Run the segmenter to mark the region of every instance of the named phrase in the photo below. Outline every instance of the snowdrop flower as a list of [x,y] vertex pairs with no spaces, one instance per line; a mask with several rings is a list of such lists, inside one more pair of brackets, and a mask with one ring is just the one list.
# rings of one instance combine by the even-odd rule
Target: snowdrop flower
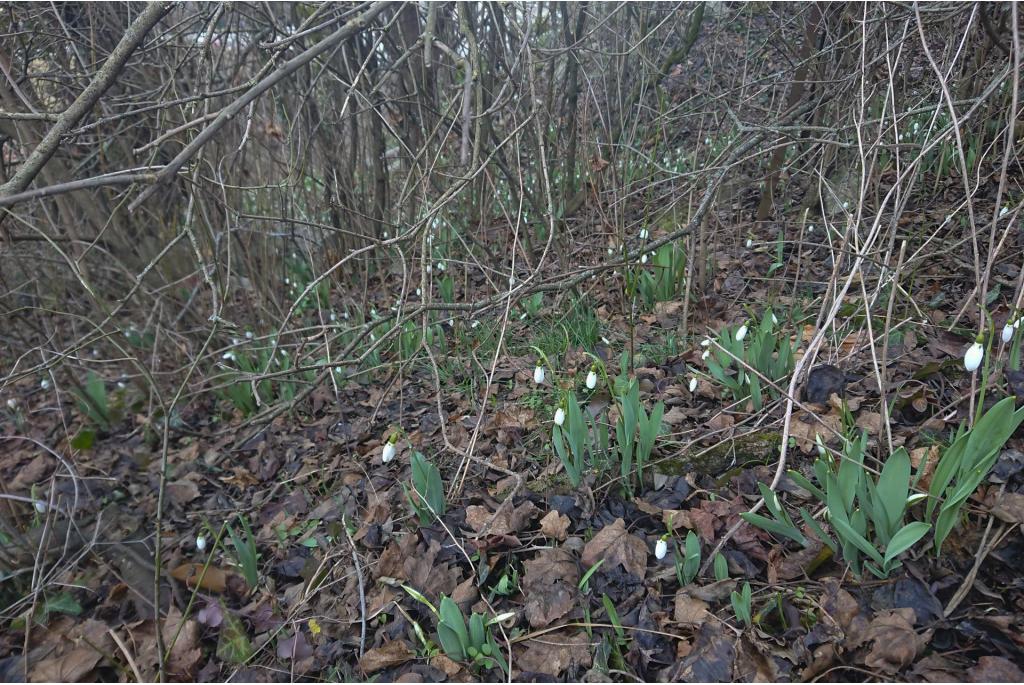
[[38,513],[45,513],[47,509],[47,503],[42,500],[37,500],[33,503],[35,508]]
[[606,337],[602,336],[601,339],[602,343],[605,345],[611,346],[610,345],[611,343],[610,342]]
[[811,233],[814,231],[814,225],[809,225],[806,232]]
[[473,320],[471,323],[471,328],[475,329],[476,328],[480,325],[480,321],[478,320]]
[[1015,325],[1008,320],[1004,326],[1002,330],[1001,338],[1004,343],[1009,343],[1011,340],[1015,331]]
[[595,389],[597,384],[597,375],[594,369],[592,367],[586,377],[585,383],[587,388],[591,390]]
[[561,406],[556,409],[554,416],[554,423],[558,426],[563,426],[565,419],[565,411]]
[[772,312],[771,317],[773,324],[774,325],[778,325],[778,320],[774,312]]
[[206,537],[201,534],[196,537],[196,548],[201,552],[205,550],[207,545]]
[[704,142],[706,146],[711,144],[711,140],[710,137],[706,137]]
[[710,350],[706,349],[702,354],[701,358],[703,359],[701,360],[707,360],[710,355]]
[[284,284],[289,285],[290,283],[290,279],[286,277],[284,280]]
[[689,383],[689,392],[694,393],[698,386],[698,381],[696,377],[691,377]]
[[545,370],[542,365],[538,364],[534,369],[533,378],[534,382],[539,385],[543,383],[545,379]]
[[655,557],[659,560],[664,559],[667,553],[668,547],[667,542],[663,536],[657,542],[655,546]]
[[119,389],[124,389],[127,387],[125,383],[122,381],[118,381],[117,384],[116,384]]
[[648,260],[648,256],[646,253],[641,256],[640,263],[645,265]]
[[342,314],[342,318],[346,320],[350,319],[349,318],[349,315],[347,311]]
[[386,464],[393,460],[395,456],[396,450],[395,444],[397,440],[397,435],[392,434],[384,446],[382,452],[382,462]]
[[608,247],[607,250],[607,254],[611,255],[614,253],[614,249],[612,247]]
[[15,410],[17,407],[17,400],[13,398],[11,398],[7,400],[7,405],[10,410]]
[[222,355],[222,359],[227,360],[233,361],[235,360],[235,356],[234,352],[230,351],[228,351]]
[[422,291],[421,288],[417,288],[416,291],[416,296],[418,297],[422,295]]
[[94,348],[91,353],[93,357],[98,357],[99,355],[99,354],[98,350]]
[[436,267],[439,272],[443,272],[444,271],[446,267],[444,263],[440,261],[437,263],[437,267]]
[[984,348],[981,342],[976,340],[966,352],[964,358],[964,364],[967,371],[972,372],[976,371],[982,362],[984,354]]
[[843,209],[846,210],[849,208],[849,203],[848,201],[844,201],[843,204]]
[[641,228],[639,232],[639,236],[641,240],[646,240],[649,236],[649,230],[645,227]]
[[[246,331],[245,334],[246,339],[250,340],[253,339],[253,333],[250,331]],[[334,314],[332,312],[332,320],[336,319],[335,318]]]
[[748,237],[746,241],[745,245],[748,249],[752,247],[753,243],[752,239]]
[[388,239],[389,238],[389,234],[387,231],[383,231],[382,235],[384,239]]
[[708,338],[704,338],[700,343],[701,346],[706,348],[710,346],[712,341]]
[[1001,218],[1006,215],[1009,211],[1009,209],[1007,206],[1003,206],[1000,211],[999,216]]
[[50,387],[50,382],[49,380],[45,378],[41,380],[40,385],[41,389],[45,391],[49,389]]
[[737,331],[735,337],[736,341],[742,342],[745,338],[748,331],[748,327],[745,322]]

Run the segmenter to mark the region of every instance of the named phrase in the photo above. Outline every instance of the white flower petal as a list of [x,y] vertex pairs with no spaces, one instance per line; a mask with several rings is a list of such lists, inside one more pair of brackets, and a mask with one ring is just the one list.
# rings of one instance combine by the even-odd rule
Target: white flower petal
[[563,426],[565,419],[565,412],[562,407],[558,407],[555,412],[554,417],[554,423],[559,426]]
[[196,548],[200,551],[205,551],[207,544],[205,536],[199,535],[196,539]]
[[984,348],[981,343],[976,342],[966,351],[964,358],[964,364],[967,371],[972,372],[976,371],[979,367],[983,359],[984,353]]
[[655,557],[659,560],[664,559],[667,553],[668,548],[667,543],[664,539],[659,539],[656,544],[655,549]]
[[384,446],[382,452],[382,462],[386,464],[390,462],[395,456],[396,449],[394,443],[389,440]]
[[588,374],[586,378],[586,387],[591,390],[595,388],[597,384],[597,375],[595,371],[591,370]]
[[689,391],[692,393],[697,389],[698,385],[698,381],[696,377],[691,377],[689,384]]
[[539,365],[535,367],[533,375],[534,382],[539,385],[543,383],[545,379],[545,370],[543,366]]
[[735,337],[736,341],[743,341],[747,335],[748,329],[747,325],[744,323],[737,331]]
[[1009,343],[1012,339],[1015,329],[1013,325],[1008,321],[1004,326],[1002,330],[1001,338],[1004,343]]

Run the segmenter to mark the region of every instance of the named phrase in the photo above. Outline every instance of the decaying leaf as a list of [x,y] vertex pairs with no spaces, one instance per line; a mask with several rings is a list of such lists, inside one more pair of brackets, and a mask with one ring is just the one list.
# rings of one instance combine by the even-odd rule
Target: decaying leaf
[[618,564],[641,580],[645,577],[648,548],[644,541],[627,531],[623,519],[620,518],[600,530],[586,545],[583,551],[581,560],[583,565],[589,568],[601,559],[608,568]]

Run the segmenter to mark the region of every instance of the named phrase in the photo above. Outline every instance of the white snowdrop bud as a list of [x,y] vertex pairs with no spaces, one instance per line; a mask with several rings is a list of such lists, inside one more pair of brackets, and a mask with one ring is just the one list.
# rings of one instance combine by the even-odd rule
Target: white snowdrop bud
[[13,398],[9,398],[6,403],[9,409],[14,411],[17,407],[17,402],[18,401]]
[[745,338],[747,334],[748,330],[747,324],[745,322],[737,331],[735,337],[736,340],[742,342]]
[[848,201],[844,201],[843,204],[843,209],[845,210],[849,209],[849,203]]
[[1009,211],[1009,209],[1007,206],[1003,206],[1000,211],[999,216],[1001,218],[1006,215]]
[[772,312],[771,316],[773,324],[774,325],[778,325],[778,320],[774,312]]
[[699,344],[703,347],[709,347],[711,344],[711,340],[707,338],[704,338]]
[[984,353],[984,346],[979,342],[974,342],[964,355],[964,364],[967,371],[972,372],[976,371],[979,367],[983,359]]
[[689,384],[689,391],[692,393],[697,389],[698,385],[698,381],[696,377],[691,377]]
[[563,426],[565,419],[565,412],[562,407],[558,407],[555,412],[554,417],[554,423],[559,426]]
[[710,137],[706,137],[704,142],[706,146],[707,145],[710,145],[711,141]]
[[41,389],[46,390],[50,389],[50,381],[45,378],[41,380],[40,385]]
[[639,236],[641,240],[646,240],[649,236],[649,230],[645,227],[641,228],[639,232]]
[[1013,325],[1008,321],[1004,326],[1002,330],[1001,338],[1004,343],[1009,343],[1013,336],[1015,329]]
[[47,503],[42,500],[37,500],[34,502],[34,506],[37,512],[41,513],[45,513],[47,509]]
[[285,279],[284,277],[284,284],[289,285],[290,283],[290,279],[286,277]]
[[585,383],[587,388],[591,390],[595,389],[597,384],[597,374],[592,368],[587,375]]
[[752,239],[748,237],[745,244],[748,249],[752,247],[753,243]]
[[703,359],[701,360],[707,360],[710,355],[710,350],[706,349],[702,354],[701,358]]
[[537,365],[534,370],[533,377],[534,382],[539,385],[543,383],[545,379],[545,368],[541,365]]
[[196,548],[201,552],[205,550],[207,545],[206,537],[201,534],[196,537]]
[[645,264],[648,260],[648,255],[644,253],[641,257],[640,262],[641,264]]
[[814,231],[814,225],[809,225],[806,232],[811,233]]
[[611,255],[614,253],[614,249],[612,247],[608,247],[610,248],[607,248],[607,252],[610,256]]
[[416,296],[418,297],[422,295],[422,289],[420,288],[416,288]]
[[655,549],[655,557],[659,560],[664,559],[667,553],[668,548],[666,540],[662,539],[659,539],[656,544]]
[[436,267],[439,272],[443,272],[444,271],[446,267],[444,263],[439,261],[437,264],[437,267]]
[[473,320],[471,323],[471,328],[475,329],[476,328],[480,325],[480,321],[478,320]]
[[390,438],[385,444],[382,451],[382,462],[386,464],[394,459],[396,451],[395,443]]
[[[250,340],[253,339],[253,333],[250,331],[246,331],[245,335],[246,339]],[[332,312],[332,320],[334,320],[335,316]]]

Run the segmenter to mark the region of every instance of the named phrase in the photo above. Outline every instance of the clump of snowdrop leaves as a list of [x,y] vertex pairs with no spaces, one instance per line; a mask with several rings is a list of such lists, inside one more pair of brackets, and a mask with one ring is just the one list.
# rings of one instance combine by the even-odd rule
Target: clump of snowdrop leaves
[[968,349],[965,354],[964,359],[965,370],[974,373],[980,366],[984,356],[984,348],[982,342],[982,336],[980,333],[977,339]]
[[654,553],[657,560],[662,560],[666,555],[668,550],[667,539],[667,534],[660,536],[656,544]]
[[385,444],[382,451],[382,463],[386,464],[394,459],[396,452],[396,445],[398,437],[396,433],[392,433]]

